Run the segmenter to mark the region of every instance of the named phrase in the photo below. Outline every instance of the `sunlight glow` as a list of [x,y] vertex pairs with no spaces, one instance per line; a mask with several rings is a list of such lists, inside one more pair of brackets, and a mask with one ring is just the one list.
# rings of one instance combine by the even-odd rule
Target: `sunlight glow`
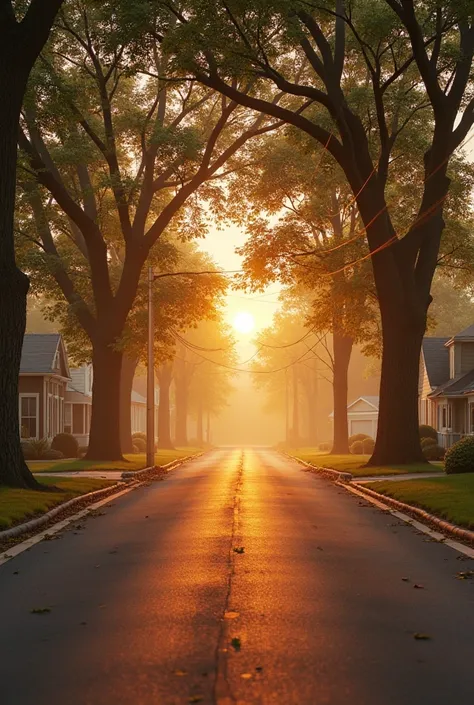
[[241,311],[235,317],[233,321],[233,325],[235,329],[239,332],[243,334],[248,334],[254,329],[255,325],[255,321],[253,315],[247,312]]

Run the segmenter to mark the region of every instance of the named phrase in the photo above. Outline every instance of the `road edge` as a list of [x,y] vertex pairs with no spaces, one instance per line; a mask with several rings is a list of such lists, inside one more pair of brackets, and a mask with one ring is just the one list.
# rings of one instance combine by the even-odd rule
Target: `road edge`
[[332,481],[344,483],[350,483],[353,479],[353,475],[350,473],[345,471],[341,471],[314,465],[294,456],[290,455],[283,451],[279,450],[278,452],[285,457],[302,465],[312,471],[312,472]]

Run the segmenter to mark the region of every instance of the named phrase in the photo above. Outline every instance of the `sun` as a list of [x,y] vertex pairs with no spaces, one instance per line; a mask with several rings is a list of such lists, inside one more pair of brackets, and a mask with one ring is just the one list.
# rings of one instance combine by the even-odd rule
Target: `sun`
[[248,334],[254,329],[255,325],[255,321],[253,315],[247,312],[242,311],[242,312],[237,313],[233,321],[233,325],[235,329],[239,332],[243,334]]

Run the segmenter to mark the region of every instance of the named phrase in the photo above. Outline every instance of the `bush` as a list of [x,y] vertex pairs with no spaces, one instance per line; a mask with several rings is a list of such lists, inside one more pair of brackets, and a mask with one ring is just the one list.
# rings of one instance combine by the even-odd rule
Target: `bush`
[[62,456],[68,458],[78,458],[79,446],[77,439],[72,435],[68,433],[60,433],[55,436],[51,444],[51,448],[52,450],[61,452]]
[[137,433],[132,434],[132,440],[134,441],[138,439],[140,439],[144,441],[146,444],[146,433],[139,432],[135,432]]
[[447,474],[466,473],[474,472],[474,436],[466,436],[446,451],[445,458],[445,470]]
[[426,438],[421,438],[421,448],[423,449],[426,447],[431,446],[435,446],[437,445],[437,441],[431,437],[424,437]]
[[49,450],[43,452],[41,459],[46,460],[57,460],[62,459],[65,457],[63,453],[61,451],[53,449],[49,449]]
[[438,437],[438,435],[436,429],[435,430],[432,426],[426,425],[420,425],[419,428],[420,439],[427,438],[433,438],[437,443]]
[[134,452],[141,453],[147,452],[146,451],[146,441],[140,437],[134,437],[133,440],[134,448],[137,448],[136,452],[134,449]]
[[363,440],[357,440],[350,445],[350,450],[351,454],[362,454],[364,453],[363,444]]
[[426,459],[430,461],[438,460],[442,460],[445,455],[445,449],[435,443],[434,445],[428,445],[422,448],[423,452]]
[[50,448],[49,443],[47,439],[43,438],[44,439],[31,439],[27,441],[28,449],[30,457],[26,459],[32,460],[43,459],[44,455]]
[[349,437],[348,441],[349,447],[351,447],[353,443],[359,441],[363,441],[370,438],[372,438],[366,434],[360,433],[359,434],[355,434]]
[[323,452],[329,452],[330,450],[330,443],[326,442],[324,442],[319,444],[318,449]]
[[362,441],[363,451],[363,453],[366,454],[370,455],[373,453],[375,445],[375,441],[371,438],[367,438]]
[[33,460],[37,458],[36,454],[32,445],[29,441],[22,441],[21,444],[24,459],[27,460]]

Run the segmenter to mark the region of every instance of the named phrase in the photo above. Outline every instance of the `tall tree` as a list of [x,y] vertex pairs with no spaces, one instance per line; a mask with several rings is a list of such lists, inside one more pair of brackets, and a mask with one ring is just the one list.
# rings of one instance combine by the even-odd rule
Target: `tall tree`
[[46,42],[54,20],[64,0],[32,0],[28,3],[0,0],[0,92],[3,97],[3,104],[0,110],[0,393],[2,401],[0,405],[0,483],[18,487],[40,488],[24,462],[21,449],[18,413],[18,380],[23,339],[26,323],[26,298],[29,286],[28,279],[16,266],[13,230],[18,127],[21,108],[29,75],[38,56]]
[[[186,67],[206,86],[218,90],[229,99],[293,125],[324,146],[343,170],[356,200],[368,240],[382,322],[383,352],[378,431],[375,450],[369,464],[409,463],[423,460],[418,433],[418,375],[419,357],[431,299],[430,290],[444,227],[443,211],[449,192],[448,166],[454,152],[462,145],[474,122],[474,98],[472,94],[472,70],[474,51],[474,12],[472,3],[450,0],[426,3],[421,0],[330,0],[318,3],[295,0],[259,3],[257,10],[251,0],[216,1],[189,3],[185,16],[176,10],[175,48],[184,42],[192,47],[186,53]],[[424,129],[429,128],[429,143],[422,158],[424,169],[421,181],[407,170],[405,184],[417,183],[420,196],[413,210],[402,204],[407,228],[397,229],[401,203],[390,194],[394,148],[404,143],[406,125],[421,120]],[[250,74],[254,79],[252,95],[240,89]],[[275,91],[281,97],[277,106],[271,101]],[[416,149],[416,143],[405,143],[405,151]]]
[[113,11],[112,4],[85,0],[71,0],[63,11],[24,105],[20,136],[24,170],[20,177],[25,203],[34,219],[36,231],[33,238],[71,309],[92,343],[94,374],[92,418],[88,458],[113,460],[121,457],[120,432],[120,383],[123,352],[118,345],[138,290],[142,269],[152,249],[168,229],[174,227],[184,239],[201,236],[206,231],[207,203],[217,209],[223,193],[218,184],[225,172],[237,167],[235,155],[248,143],[281,123],[264,117],[249,118],[247,109],[182,76],[170,75],[169,55],[148,40],[153,33],[169,32],[176,19],[166,6],[143,19],[141,11]]

